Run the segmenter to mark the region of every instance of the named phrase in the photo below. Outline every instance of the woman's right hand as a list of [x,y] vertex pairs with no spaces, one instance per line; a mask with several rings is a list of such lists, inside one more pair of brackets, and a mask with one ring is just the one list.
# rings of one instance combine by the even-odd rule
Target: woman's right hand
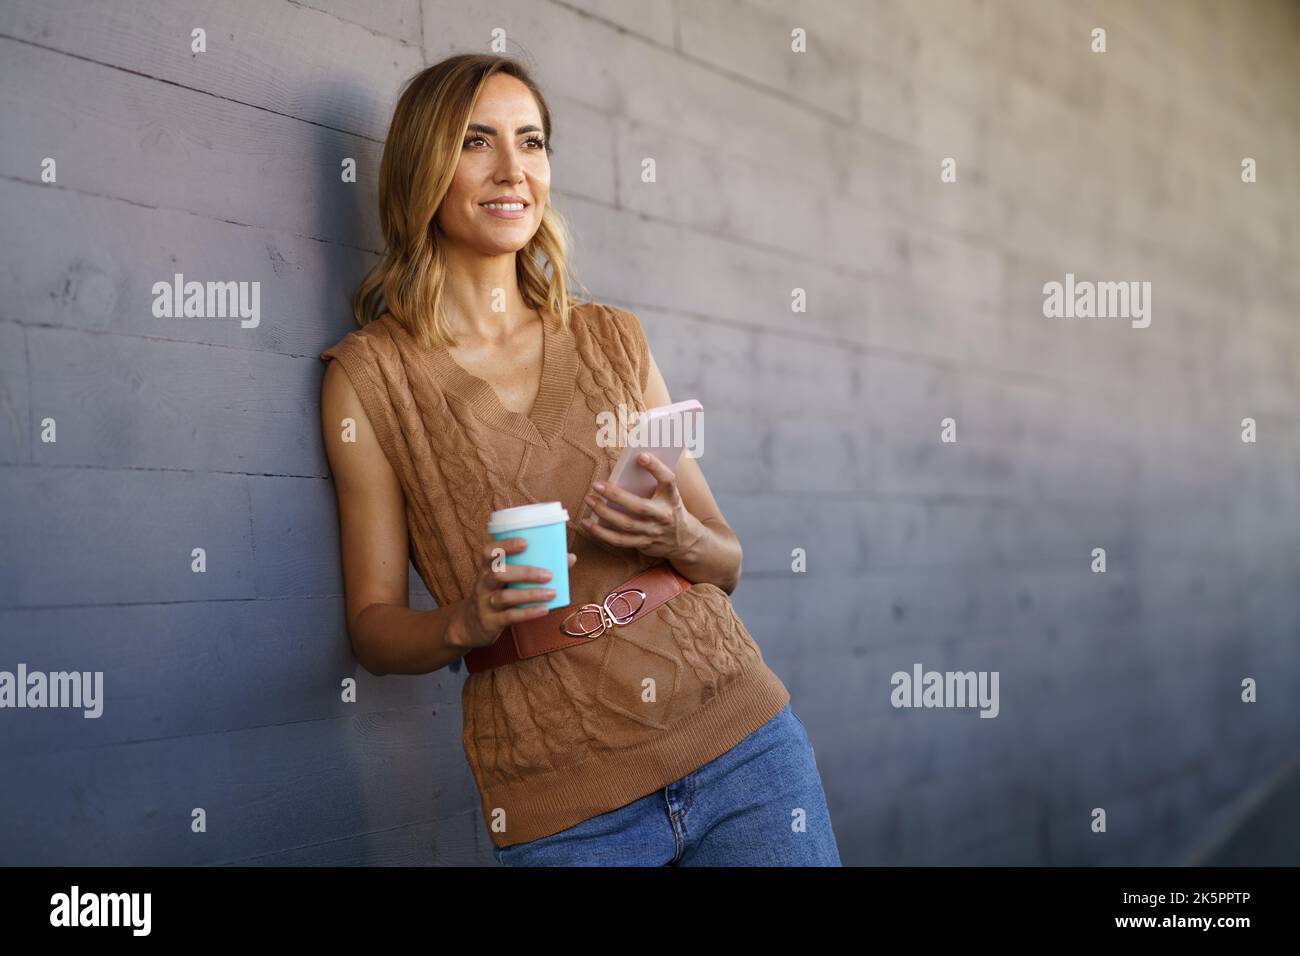
[[[470,650],[493,644],[507,626],[522,621],[544,616],[552,610],[543,603],[530,608],[517,608],[518,604],[551,601],[556,592],[544,583],[550,579],[550,571],[540,566],[503,564],[502,571],[492,569],[498,553],[515,554],[527,549],[527,541],[523,538],[498,539],[489,537],[480,551],[480,571],[470,595],[462,603],[462,625],[459,644]],[[512,588],[505,586],[510,582],[538,582],[538,588]],[[576,561],[576,554],[568,552],[568,564],[571,569]]]

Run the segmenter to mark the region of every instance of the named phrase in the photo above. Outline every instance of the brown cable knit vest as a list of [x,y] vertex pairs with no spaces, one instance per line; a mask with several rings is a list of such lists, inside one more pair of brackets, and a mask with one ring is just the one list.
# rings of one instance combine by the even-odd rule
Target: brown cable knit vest
[[[570,573],[571,605],[599,602],[611,588],[660,560],[601,542],[577,523],[592,480],[608,477],[621,449],[598,444],[597,413],[641,410],[649,371],[649,344],[634,313],[598,303],[576,302],[565,330],[552,310],[542,308],[544,339],[542,380],[530,414],[508,411],[488,383],[464,370],[443,347],[425,351],[388,312],[320,354],[341,361],[404,491],[413,565],[440,607],[461,600],[473,586],[490,511],[526,503],[559,500],[569,512],[568,547],[578,558]],[[482,815],[494,845],[502,847],[552,834],[660,789],[727,751],[777,713],[791,698],[735,612],[727,593],[712,583],[697,583],[648,615],[590,642],[467,676],[462,689],[462,743],[481,796]]]

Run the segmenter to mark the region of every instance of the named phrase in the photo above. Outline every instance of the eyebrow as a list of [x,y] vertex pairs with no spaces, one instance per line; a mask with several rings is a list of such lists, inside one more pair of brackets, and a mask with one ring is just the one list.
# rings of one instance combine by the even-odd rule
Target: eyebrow
[[[494,128],[483,124],[475,123],[471,123],[467,127],[468,131],[474,131],[486,133],[495,136],[499,132]],[[541,128],[535,125],[526,125],[516,128],[516,134],[535,131],[540,132],[544,132]]]

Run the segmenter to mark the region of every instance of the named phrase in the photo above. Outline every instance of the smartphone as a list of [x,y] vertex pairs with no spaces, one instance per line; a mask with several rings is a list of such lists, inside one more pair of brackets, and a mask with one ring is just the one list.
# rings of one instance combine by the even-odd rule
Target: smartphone
[[[643,497],[652,497],[658,481],[650,470],[636,462],[637,455],[643,452],[653,455],[670,469],[675,471],[683,451],[692,450],[691,457],[699,457],[702,452],[703,409],[699,400],[692,399],[650,409],[640,415],[635,426],[629,430],[627,443],[609,476],[608,483]],[[606,501],[611,508],[627,513],[625,508],[612,501]],[[600,522],[599,516],[590,507],[586,510]]]

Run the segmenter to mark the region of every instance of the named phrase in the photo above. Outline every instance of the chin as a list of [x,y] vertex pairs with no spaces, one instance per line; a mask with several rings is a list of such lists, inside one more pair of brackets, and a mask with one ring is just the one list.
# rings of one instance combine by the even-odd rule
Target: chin
[[524,249],[531,236],[516,242],[504,242],[498,239],[497,241],[486,241],[481,244],[481,248],[488,254],[497,255],[516,253]]

